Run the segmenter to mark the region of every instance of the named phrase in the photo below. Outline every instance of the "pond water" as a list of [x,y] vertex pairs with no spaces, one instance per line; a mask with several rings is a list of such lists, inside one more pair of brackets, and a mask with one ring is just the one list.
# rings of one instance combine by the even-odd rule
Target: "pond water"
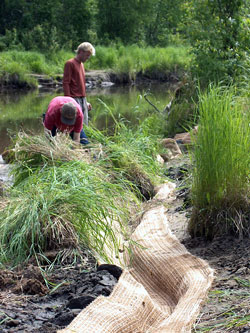
[[[166,84],[160,84],[152,85],[145,87],[128,86],[104,88],[102,89],[93,89],[87,91],[88,100],[92,105],[93,109],[90,112],[90,122],[97,128],[101,130],[106,129],[112,131],[114,124],[114,117],[118,122],[122,119],[129,122],[134,126],[138,125],[139,121],[143,119],[153,112],[157,112],[143,97],[145,91],[149,93],[148,98],[156,105],[158,109],[163,110],[166,104],[170,101],[171,95],[169,88]],[[31,133],[36,134],[43,132],[42,115],[46,110],[50,100],[56,96],[63,95],[63,91],[50,91],[39,90],[30,92],[13,92],[5,94],[0,94],[0,155],[10,143],[11,139],[18,131],[22,129]]]

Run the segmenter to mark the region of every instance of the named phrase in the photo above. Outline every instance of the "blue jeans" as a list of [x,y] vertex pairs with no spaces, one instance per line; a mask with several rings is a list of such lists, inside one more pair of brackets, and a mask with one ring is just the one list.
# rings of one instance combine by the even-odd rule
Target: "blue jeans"
[[[80,143],[84,145],[89,143],[89,142],[85,133],[83,129],[82,129],[80,133]],[[57,131],[57,127],[55,125],[51,131],[51,135],[53,136],[56,136]],[[69,134],[72,139],[73,139],[74,131],[71,131],[73,132],[69,132],[71,133]],[[45,116],[45,112],[43,115],[43,121],[44,123]]]

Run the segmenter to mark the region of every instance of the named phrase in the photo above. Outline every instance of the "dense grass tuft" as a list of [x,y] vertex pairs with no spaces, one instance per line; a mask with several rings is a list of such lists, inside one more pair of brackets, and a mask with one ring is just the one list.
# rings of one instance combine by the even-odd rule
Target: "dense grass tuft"
[[[99,256],[109,260],[104,249],[104,245],[110,247],[119,256],[119,242],[116,236],[115,224],[119,226],[119,232],[126,234],[126,224],[129,218],[129,210],[128,201],[132,205],[137,205],[138,201],[134,193],[133,185],[120,177],[115,177],[115,172],[109,172],[98,163],[90,163],[90,155],[83,150],[72,149],[72,141],[68,140],[63,136],[58,136],[55,140],[49,141],[43,137],[37,136],[31,137],[20,134],[14,149],[16,166],[13,171],[16,184],[8,191],[8,203],[0,207],[0,243],[1,247],[0,258],[1,262],[19,263],[33,255],[42,254],[51,249],[70,247],[78,248],[79,246],[89,248]],[[63,148],[58,152],[59,145]]]
[[249,113],[244,111],[242,101],[236,97],[233,88],[227,88],[210,86],[207,92],[200,95],[199,110],[199,127],[193,154],[193,180],[192,189],[193,213],[189,226],[190,232],[194,235],[200,234],[211,238],[218,233],[223,233],[238,232],[241,237],[248,227],[249,199],[250,132],[249,121]]
[[88,247],[98,256],[110,261],[105,248],[110,248],[114,255],[119,256],[120,247],[118,233],[122,234],[129,240],[127,225],[130,217],[131,210],[140,210],[140,199],[151,198],[154,192],[154,185],[159,180],[162,173],[160,167],[155,160],[157,144],[152,141],[152,136],[146,137],[141,130],[134,132],[121,123],[117,123],[117,129],[112,137],[105,136],[100,132],[89,126],[87,130],[92,143],[85,149],[79,148],[73,141],[62,134],[48,140],[44,135],[33,136],[20,132],[17,137],[13,147],[10,151],[12,160],[15,165],[13,169],[14,185],[9,189],[7,202],[0,206],[0,262],[16,264],[28,259],[34,255],[38,258],[40,254],[43,258],[46,252],[52,249]]

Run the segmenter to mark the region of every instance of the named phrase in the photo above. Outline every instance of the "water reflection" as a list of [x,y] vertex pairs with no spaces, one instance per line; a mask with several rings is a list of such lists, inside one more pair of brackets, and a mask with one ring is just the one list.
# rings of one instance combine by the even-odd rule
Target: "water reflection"
[[[125,87],[111,87],[103,89],[96,89],[88,91],[88,101],[92,104],[93,108],[90,114],[91,123],[100,130],[107,129],[112,129],[114,122],[111,112],[117,120],[125,119],[135,126],[150,113],[156,111],[144,100],[143,95],[145,92],[150,90],[149,98],[161,111],[170,100],[168,86],[159,84],[146,87],[127,86]],[[9,145],[11,137],[21,129],[36,134],[43,132],[43,127],[41,117],[46,110],[51,99],[56,96],[64,94],[60,91],[58,92],[34,91],[27,93],[12,93],[0,95],[0,154]]]

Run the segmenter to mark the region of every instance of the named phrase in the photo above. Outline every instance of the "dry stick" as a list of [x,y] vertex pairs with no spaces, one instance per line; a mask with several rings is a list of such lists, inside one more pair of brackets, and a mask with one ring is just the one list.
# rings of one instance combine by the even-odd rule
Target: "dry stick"
[[163,110],[164,111],[161,111],[148,99],[147,94],[146,92],[144,95],[145,100],[152,106],[156,109],[155,110],[159,112],[159,113],[163,113],[168,112],[168,116],[169,116],[171,112],[170,112],[172,104],[174,98],[174,96],[171,100],[165,107]]
[[172,111],[171,107],[174,99],[178,99],[180,96],[182,92],[181,88],[185,85],[185,81],[184,81],[179,84],[179,85],[175,90],[173,94],[173,96],[170,101],[161,112],[147,97],[148,93],[145,93],[144,96],[145,99],[152,107],[153,105],[154,109],[160,113],[164,113],[168,112],[167,113],[168,118]]
[[152,106],[154,107],[154,109],[160,113],[162,112],[147,98],[147,93],[145,93],[144,96],[145,100]]

